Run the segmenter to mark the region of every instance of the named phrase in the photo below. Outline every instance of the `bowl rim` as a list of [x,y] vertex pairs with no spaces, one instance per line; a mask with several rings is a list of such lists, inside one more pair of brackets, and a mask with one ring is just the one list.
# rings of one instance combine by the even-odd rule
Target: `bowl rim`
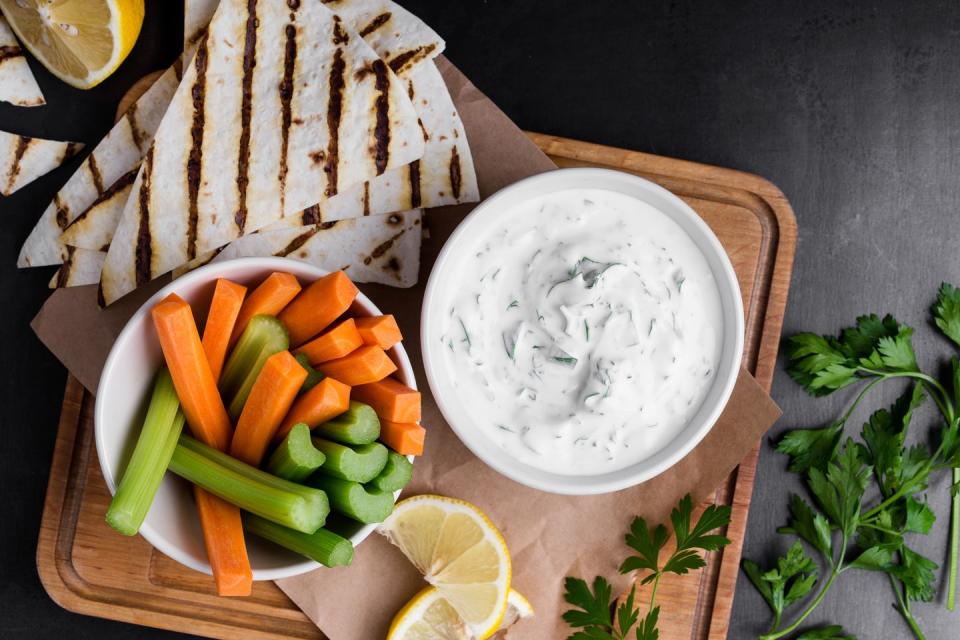
[[[229,272],[246,267],[255,267],[267,275],[274,271],[307,271],[311,275],[296,277],[318,279],[332,272],[308,263],[283,257],[243,257],[204,265],[170,282],[146,300],[128,320],[114,342],[105,362],[99,379],[94,410],[94,432],[97,456],[102,474],[111,496],[116,492],[116,479],[105,457],[105,432],[101,425],[106,423],[106,400],[100,401],[109,394],[104,393],[113,370],[123,358],[123,346],[154,306],[165,297],[199,281],[214,280],[219,277],[230,278]],[[187,567],[211,575],[212,571],[206,559],[199,561],[175,543],[169,541],[145,520],[138,533],[157,550]],[[323,566],[312,560],[304,558],[285,567],[253,570],[253,581],[275,580],[297,576]],[[397,374],[403,383],[417,390],[414,369],[401,342],[392,348],[396,357],[398,368]],[[377,524],[365,524],[350,539],[355,548],[375,531]],[[375,303],[361,291],[356,298],[365,311],[374,315],[382,313]],[[401,492],[397,490],[394,497],[395,502]]]
[[[421,352],[427,383],[443,417],[464,445],[487,465],[508,478],[526,486],[547,492],[568,495],[593,495],[621,490],[645,482],[671,468],[697,446],[715,425],[731,396],[739,375],[744,345],[745,320],[742,296],[735,270],[725,249],[705,221],[687,203],[662,186],[634,174],[605,168],[577,167],[558,169],[528,177],[508,185],[487,198],[460,222],[440,251],[429,276],[421,310]],[[646,197],[668,202],[670,210],[646,200],[681,226],[705,256],[718,282],[725,326],[722,334],[724,341],[718,372],[711,389],[720,388],[704,414],[704,405],[682,431],[664,447],[647,458],[617,471],[596,475],[565,475],[544,471],[521,462],[507,454],[492,456],[487,453],[502,451],[491,447],[492,441],[461,416],[463,409],[461,400],[453,392],[446,398],[439,379],[444,373],[440,350],[432,340],[434,308],[447,291],[441,287],[442,273],[463,244],[469,242],[476,233],[484,233],[503,208],[511,208],[530,198],[577,188],[591,188],[618,192],[642,200]],[[668,455],[660,455],[672,448]],[[698,237],[691,234],[693,228]]]

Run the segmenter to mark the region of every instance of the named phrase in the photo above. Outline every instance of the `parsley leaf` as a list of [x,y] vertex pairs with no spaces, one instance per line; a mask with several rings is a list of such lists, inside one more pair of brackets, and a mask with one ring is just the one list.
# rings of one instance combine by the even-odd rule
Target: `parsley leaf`
[[960,290],[947,283],[942,283],[938,293],[938,297],[931,310],[933,314],[935,323],[942,333],[960,347]]
[[799,429],[788,431],[776,447],[776,451],[790,456],[789,470],[796,473],[803,473],[814,467],[825,469],[827,462],[833,458],[842,438],[844,423],[838,421],[824,428],[812,429]]
[[928,602],[933,600],[936,592],[936,576],[934,572],[938,567],[936,563],[904,545],[900,550],[900,562],[887,570],[904,584],[908,600]]
[[636,633],[636,640],[659,640],[659,631],[657,627],[660,607],[658,606],[651,609],[645,618],[637,628]]
[[794,533],[810,544],[828,558],[832,556],[832,537],[829,523],[825,517],[811,508],[803,499],[795,494],[792,494],[790,500],[791,519],[788,526],[779,529],[779,533]]
[[818,571],[816,564],[804,551],[802,544],[798,541],[790,549],[786,555],[778,558],[776,567],[765,572],[754,561],[744,560],[742,566],[748,577],[761,594],[779,621],[785,607],[803,598],[810,592],[816,583]]
[[[644,518],[638,516],[633,521],[629,532],[626,536],[626,545],[637,551],[639,555],[626,558],[619,568],[620,573],[626,573],[633,570],[642,569],[647,569],[653,572],[658,572],[658,561],[659,553],[665,545],[669,537],[666,527],[659,525],[651,533]],[[644,584],[650,581],[646,580]]]
[[855,636],[849,635],[845,633],[840,625],[831,625],[807,631],[796,638],[796,640],[857,640]]
[[592,591],[585,581],[581,579],[569,577],[565,579],[565,587],[564,600],[580,610],[568,610],[561,617],[573,628],[584,627],[589,633],[593,628],[612,629],[611,611],[612,589],[609,583],[601,576],[594,579]]
[[847,538],[851,537],[858,523],[862,497],[865,492],[871,469],[860,460],[857,449],[851,438],[846,443],[835,459],[830,462],[826,473],[814,468],[808,472],[808,484],[822,510],[840,529]]

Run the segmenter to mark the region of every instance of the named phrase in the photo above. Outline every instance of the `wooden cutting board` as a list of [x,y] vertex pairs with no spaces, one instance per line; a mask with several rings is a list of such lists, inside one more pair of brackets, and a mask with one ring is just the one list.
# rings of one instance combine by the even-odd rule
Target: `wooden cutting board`
[[[41,581],[52,598],[66,609],[80,613],[205,636],[235,640],[267,638],[323,638],[322,634],[273,583],[256,583],[252,596],[244,599],[218,598],[209,577],[187,569],[154,550],[141,537],[125,538],[111,531],[103,520],[110,495],[101,476],[93,442],[93,399],[72,376],[67,385],[45,502],[37,552],[37,563]],[[732,170],[532,133],[530,137],[561,167],[580,166],[612,167],[634,173],[660,184],[686,200],[714,230],[731,258],[741,286],[746,316],[744,364],[768,391],[772,382],[796,243],[796,224],[790,204],[776,187],[760,177]],[[755,448],[717,491],[713,501],[732,506],[732,520],[727,533],[733,544],[708,557],[708,566],[683,578],[671,577],[661,584],[657,599],[662,606],[661,638],[719,639],[726,638],[758,455]]]

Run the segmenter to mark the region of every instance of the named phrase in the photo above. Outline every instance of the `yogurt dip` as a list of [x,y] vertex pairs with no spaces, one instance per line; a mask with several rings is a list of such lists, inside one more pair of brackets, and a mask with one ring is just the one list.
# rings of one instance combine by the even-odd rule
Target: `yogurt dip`
[[631,196],[603,189],[571,189],[525,200],[500,219],[504,222],[472,241],[469,257],[459,260],[456,282],[439,302],[446,311],[441,327],[445,372],[464,406],[469,407],[474,426],[511,456],[535,468],[564,475],[595,475],[625,468],[656,453],[677,436],[698,411],[712,385],[722,352],[723,316],[719,290],[705,256],[680,226],[656,208]]

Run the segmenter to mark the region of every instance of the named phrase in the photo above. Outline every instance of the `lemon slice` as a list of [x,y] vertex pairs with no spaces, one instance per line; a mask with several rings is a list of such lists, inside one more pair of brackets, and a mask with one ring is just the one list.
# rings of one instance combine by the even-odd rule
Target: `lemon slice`
[[[391,515],[378,530],[395,544],[420,571],[436,591],[425,590],[413,599],[396,617],[390,633],[389,639],[444,638],[449,636],[421,635],[437,624],[452,624],[449,629],[457,628],[449,619],[451,609],[459,618],[467,636],[450,635],[450,638],[486,638],[497,631],[508,605],[511,574],[510,555],[502,535],[487,517],[475,506],[464,501],[433,495],[423,495],[406,499],[397,504]],[[417,626],[421,621],[426,627]]]
[[144,0],[0,0],[0,8],[18,37],[29,50],[51,73],[72,86],[82,89],[88,89],[98,84],[114,72],[130,52],[139,34],[144,15]]
[[[443,597],[438,588],[430,586],[424,589],[413,598],[395,617],[388,634],[388,640],[470,640],[474,637],[470,629],[450,603]],[[502,621],[496,630],[497,633],[504,631],[521,619],[527,618],[533,615],[533,608],[524,596],[512,589],[509,593],[507,610]]]

